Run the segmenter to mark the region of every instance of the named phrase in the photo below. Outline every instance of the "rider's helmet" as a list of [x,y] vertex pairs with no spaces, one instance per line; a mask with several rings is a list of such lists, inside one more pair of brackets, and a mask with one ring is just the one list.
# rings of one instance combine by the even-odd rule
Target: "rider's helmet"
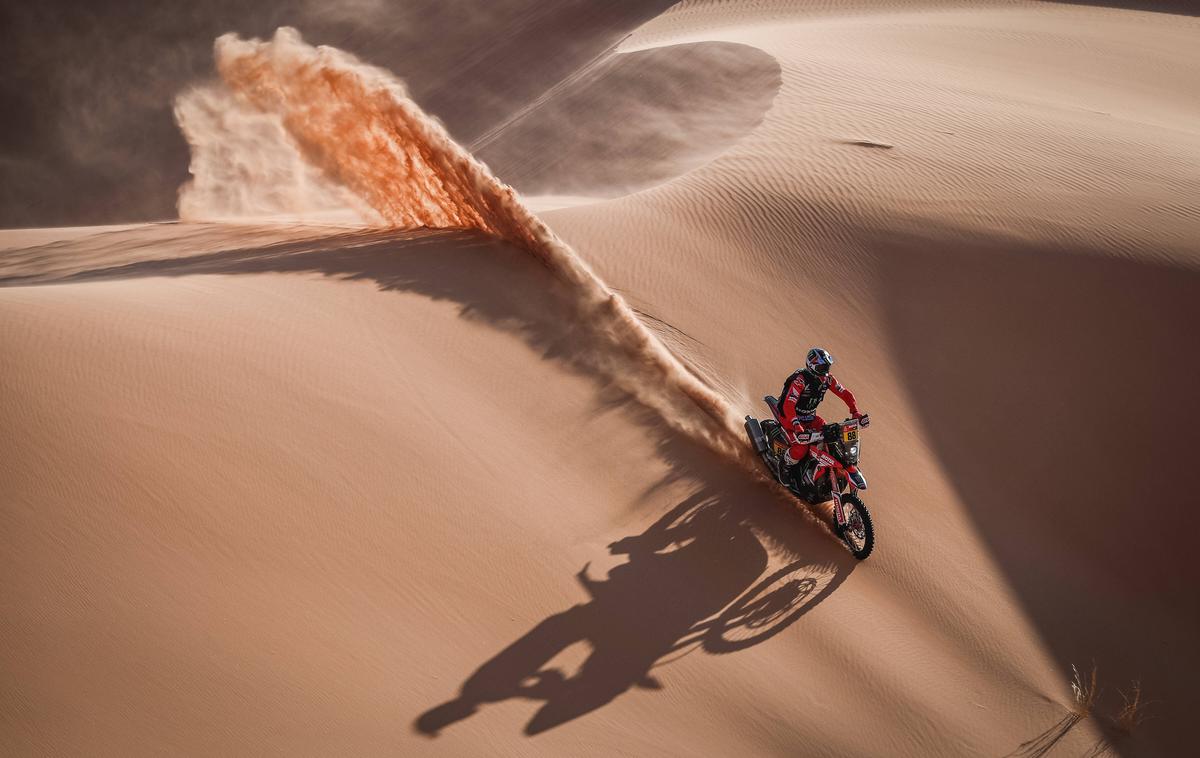
[[829,374],[831,366],[834,360],[827,350],[818,347],[814,347],[808,351],[805,365],[807,371],[818,376],[825,376]]

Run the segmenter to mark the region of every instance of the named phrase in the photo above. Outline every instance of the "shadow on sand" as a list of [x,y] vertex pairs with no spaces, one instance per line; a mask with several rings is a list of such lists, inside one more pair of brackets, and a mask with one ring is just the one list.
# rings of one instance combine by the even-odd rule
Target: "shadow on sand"
[[[600,708],[632,688],[663,689],[653,670],[698,649],[713,653],[728,653],[760,643],[784,630],[837,588],[850,568],[797,560],[764,577],[769,565],[769,554],[738,505],[704,491],[680,503],[644,532],[610,544],[609,551],[629,558],[610,572],[606,580],[595,580],[586,565],[575,577],[590,599],[549,617],[483,664],[464,682],[457,697],[422,714],[415,722],[416,730],[429,736],[477,712],[481,705],[516,698],[543,702],[525,728],[525,734],[535,735]],[[565,672],[552,661],[566,649],[583,641],[591,651],[575,673]]]

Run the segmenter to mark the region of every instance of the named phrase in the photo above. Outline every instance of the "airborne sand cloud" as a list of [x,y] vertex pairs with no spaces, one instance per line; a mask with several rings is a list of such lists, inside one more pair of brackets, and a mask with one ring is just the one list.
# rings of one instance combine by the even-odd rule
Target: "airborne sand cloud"
[[[221,80],[246,104],[277,119],[305,159],[337,185],[347,188],[388,226],[405,229],[469,229],[500,238],[530,252],[572,291],[577,319],[588,326],[593,367],[640,402],[658,412],[664,421],[735,460],[748,460],[740,438],[740,419],[727,400],[689,371],[642,323],[622,299],[606,287],[576,253],[521,203],[516,191],[500,182],[412,100],[401,82],[384,70],[367,65],[338,49],[306,45],[294,29],[281,28],[270,41],[244,40],[229,34],[218,39],[214,48]],[[196,201],[193,190],[185,188],[183,204]],[[179,112],[186,133],[192,111]],[[286,171],[294,171],[287,151],[281,151]]]

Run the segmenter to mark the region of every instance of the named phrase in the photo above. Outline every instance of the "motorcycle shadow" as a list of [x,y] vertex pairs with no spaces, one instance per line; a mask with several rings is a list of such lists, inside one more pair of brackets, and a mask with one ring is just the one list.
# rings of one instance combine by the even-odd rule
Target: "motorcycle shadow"
[[[759,537],[763,524],[746,515],[756,511],[737,506],[727,494],[705,490],[684,500],[643,532],[609,544],[610,553],[627,557],[601,580],[592,578],[588,564],[575,576],[590,599],[546,618],[478,668],[464,682],[457,697],[423,713],[414,722],[415,731],[434,738],[443,729],[474,714],[482,705],[517,698],[543,703],[523,729],[527,735],[535,735],[597,710],[633,688],[656,690],[664,688],[657,671],[691,653],[728,654],[760,644],[784,631],[831,594],[847,576],[854,562],[832,540],[813,540],[814,555],[780,560]],[[574,672],[557,660],[580,643],[585,643],[588,655]]]

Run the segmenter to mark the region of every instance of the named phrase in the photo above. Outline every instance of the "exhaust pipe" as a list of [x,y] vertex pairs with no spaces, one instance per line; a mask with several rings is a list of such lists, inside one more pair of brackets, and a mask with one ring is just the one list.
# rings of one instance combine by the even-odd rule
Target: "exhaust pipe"
[[748,436],[756,452],[761,455],[765,453],[768,449],[767,440],[758,419],[750,416],[746,416],[744,426]]

